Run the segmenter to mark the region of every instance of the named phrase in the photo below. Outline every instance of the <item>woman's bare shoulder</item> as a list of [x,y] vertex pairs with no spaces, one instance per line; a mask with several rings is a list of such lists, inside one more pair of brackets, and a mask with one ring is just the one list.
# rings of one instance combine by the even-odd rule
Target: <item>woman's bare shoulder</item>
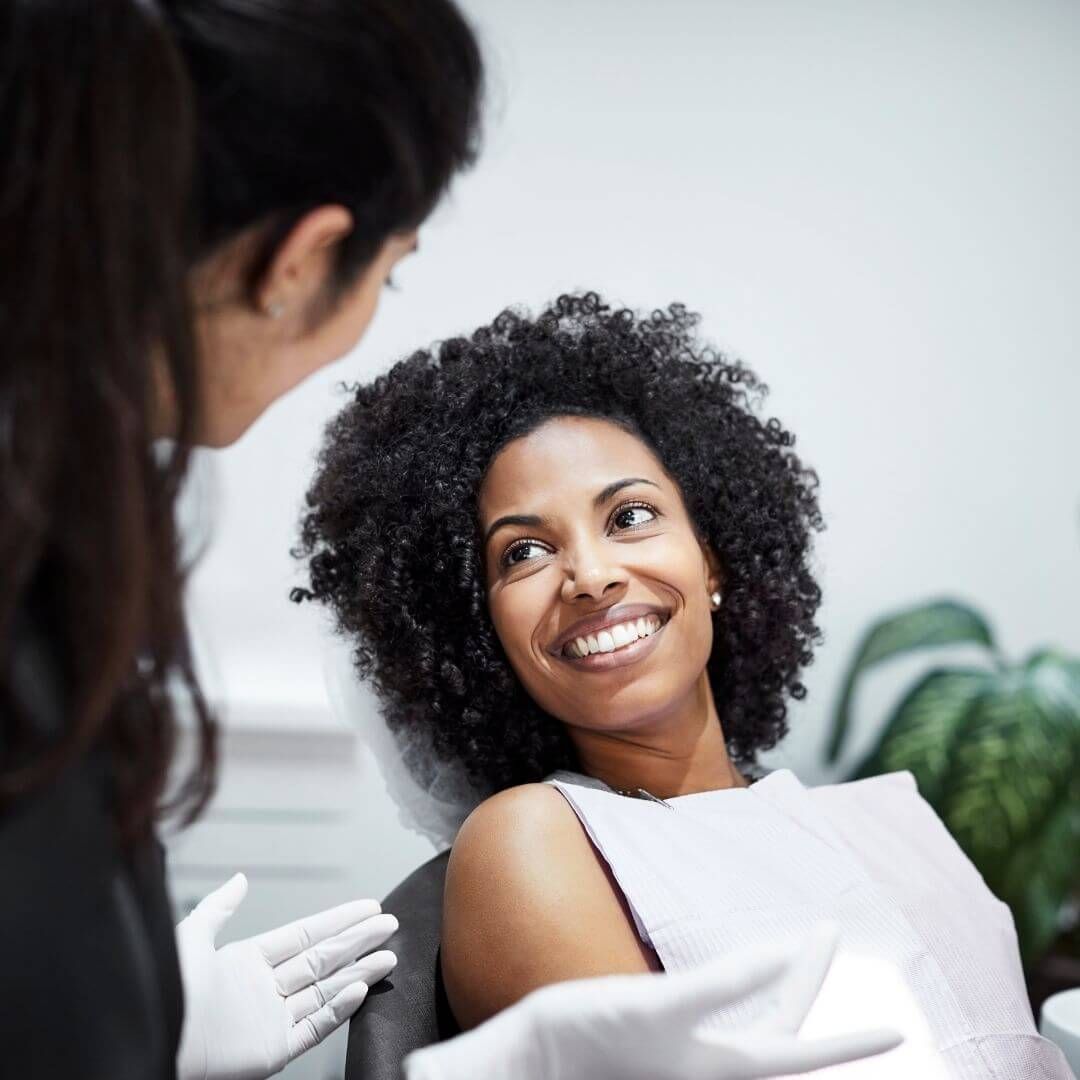
[[450,864],[480,869],[493,858],[509,862],[511,870],[519,859],[529,855],[535,845],[561,847],[569,840],[572,847],[588,849],[588,842],[574,812],[563,796],[551,784],[531,783],[504,790],[482,802],[465,821],[456,839]]
[[[559,926],[559,899],[580,875],[591,881],[604,877],[597,857],[572,808],[553,786],[545,784],[527,784],[501,792],[482,803],[466,820],[455,841],[448,866],[444,904],[443,954],[451,958],[461,949],[460,932],[474,930],[488,943],[488,951],[498,946],[498,933],[530,918],[550,933]],[[477,955],[470,946],[468,957]]]
[[540,986],[577,977],[650,970],[650,957],[639,941],[619,891],[568,803],[552,785],[531,783],[501,792],[478,807],[461,829],[450,858],[444,899],[442,959],[444,977],[453,1012],[464,1028],[474,1026]]

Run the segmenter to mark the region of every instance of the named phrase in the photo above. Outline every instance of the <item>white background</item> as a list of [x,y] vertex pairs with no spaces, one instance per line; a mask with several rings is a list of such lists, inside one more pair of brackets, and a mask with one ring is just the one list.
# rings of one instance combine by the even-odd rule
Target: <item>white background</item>
[[[191,613],[212,695],[251,716],[307,720],[323,708],[324,616],[286,599],[299,576],[289,551],[323,425],[343,403],[338,383],[373,377],[414,346],[476,327],[510,303],[536,306],[567,289],[591,288],[628,305],[649,308],[678,299],[703,313],[706,334],[751,365],[773,388],[765,410],[796,431],[800,453],[819,471],[827,529],[818,542],[826,641],[807,675],[810,697],[792,709],[792,735],[772,759],[818,781],[824,729],[844,663],[869,620],[896,607],[945,593],[973,602],[988,615],[1006,652],[1014,656],[1048,643],[1080,653],[1080,476],[1076,433],[1080,391],[1080,7],[1071,0],[788,0],[473,0],[464,4],[482,33],[491,75],[485,153],[422,232],[421,251],[395,274],[402,291],[386,295],[375,325],[359,349],[279,403],[237,446],[201,460],[186,514],[209,545],[191,580]],[[382,893],[429,849],[402,831],[371,773],[357,782],[358,840],[349,857],[367,892]],[[866,745],[896,683],[863,697],[853,757]]]

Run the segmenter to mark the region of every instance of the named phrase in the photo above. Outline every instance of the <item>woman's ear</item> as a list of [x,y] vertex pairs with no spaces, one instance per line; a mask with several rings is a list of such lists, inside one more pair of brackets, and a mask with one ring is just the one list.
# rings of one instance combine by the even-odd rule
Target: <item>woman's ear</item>
[[289,311],[304,309],[319,296],[325,295],[335,264],[333,256],[335,247],[353,231],[354,221],[350,211],[339,205],[325,205],[310,211],[298,221],[280,243],[255,285],[254,296],[255,304],[263,313],[275,318]]
[[701,547],[703,556],[706,590],[712,601],[714,608],[718,608],[719,604],[714,597],[722,596],[725,582],[725,577],[720,560],[710,545],[702,540]]

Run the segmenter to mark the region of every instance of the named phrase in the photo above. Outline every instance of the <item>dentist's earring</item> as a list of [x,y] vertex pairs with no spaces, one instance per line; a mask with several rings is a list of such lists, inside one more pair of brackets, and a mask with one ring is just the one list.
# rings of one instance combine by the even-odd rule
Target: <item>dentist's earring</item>
[[722,598],[722,593],[718,590],[714,590],[710,595],[711,608],[714,613],[720,609]]

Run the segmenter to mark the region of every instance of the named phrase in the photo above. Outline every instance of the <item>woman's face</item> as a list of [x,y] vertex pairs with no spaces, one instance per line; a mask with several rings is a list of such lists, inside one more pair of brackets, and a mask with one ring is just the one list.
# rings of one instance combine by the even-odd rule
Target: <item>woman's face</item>
[[651,731],[707,684],[706,667],[712,646],[711,594],[721,585],[715,562],[697,536],[677,488],[648,447],[617,424],[599,419],[555,418],[506,446],[493,460],[482,487],[479,502],[491,619],[511,666],[532,698],[546,711],[571,727],[613,732]]

